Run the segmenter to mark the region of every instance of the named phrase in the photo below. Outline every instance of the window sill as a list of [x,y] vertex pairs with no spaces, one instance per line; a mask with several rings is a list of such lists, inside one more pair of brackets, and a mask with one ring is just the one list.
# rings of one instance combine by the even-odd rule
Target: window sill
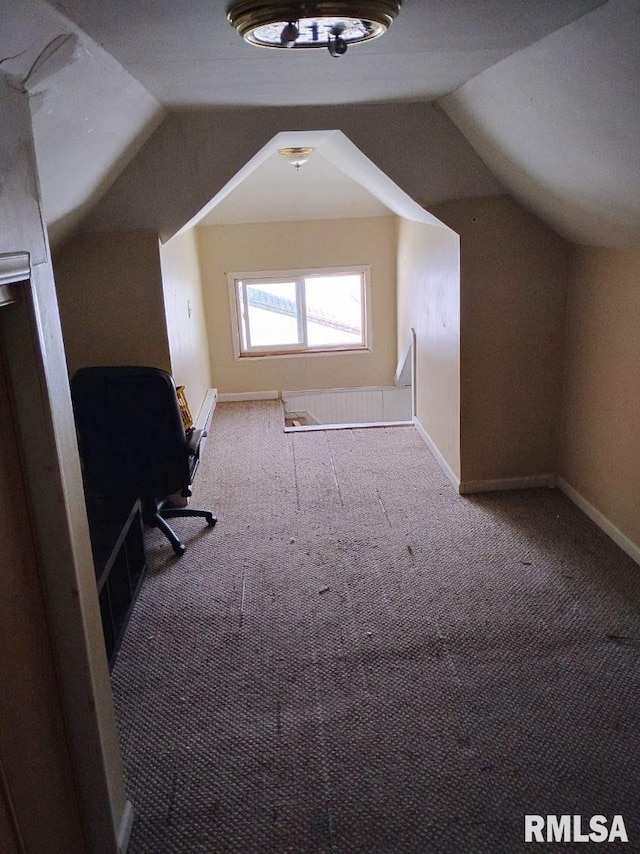
[[371,353],[372,349],[366,346],[359,347],[333,348],[298,350],[264,351],[236,354],[236,361],[249,361],[258,359],[304,358],[319,356],[338,356],[364,354]]

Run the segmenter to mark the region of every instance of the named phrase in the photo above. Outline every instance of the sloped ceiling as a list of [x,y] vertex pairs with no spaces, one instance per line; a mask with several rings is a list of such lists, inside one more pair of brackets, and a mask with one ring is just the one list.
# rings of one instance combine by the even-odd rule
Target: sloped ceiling
[[[359,150],[341,131],[280,132],[268,142],[220,191],[186,226],[248,223],[247,210],[255,214],[254,222],[280,221],[396,215],[445,229],[449,228],[423,208]],[[309,147],[313,153],[301,171],[295,172],[279,153],[282,148],[292,146]],[[300,176],[307,174],[303,184]],[[275,200],[270,194],[278,196]]]
[[[340,131],[402,190],[424,206],[447,199],[496,194],[504,191],[452,122],[439,110],[427,103],[400,104],[315,107],[282,107],[176,111],[170,115],[139,154],[120,175],[82,225],[86,230],[155,230],[166,240],[201,212],[244,167],[280,133],[287,133],[292,140],[286,145],[296,145],[296,133]],[[246,221],[255,221],[255,212],[249,209]]]
[[[185,134],[194,134],[187,148],[192,159],[201,143],[224,162],[216,166],[216,179],[207,174],[203,157],[192,169],[188,190],[205,185],[213,196],[229,177],[235,158],[205,137],[220,126],[225,109],[235,130],[247,131],[247,121],[258,121],[255,145],[239,140],[249,159],[272,134],[297,128],[268,117],[273,112],[291,119],[306,106],[305,128],[341,128],[351,139],[347,124],[362,132],[355,144],[423,204],[468,194],[508,191],[563,234],[579,242],[638,247],[640,228],[638,159],[635,152],[640,120],[639,3],[634,0],[435,0],[405,0],[398,20],[381,41],[353,48],[337,60],[322,51],[310,55],[257,50],[244,44],[226,22],[223,0],[158,0],[136,3],[125,0],[1,0],[3,24],[0,34],[0,68],[20,79],[43,47],[60,32],[76,32],[80,49],[73,62],[53,72],[32,91],[34,126],[46,217],[54,233],[72,230],[110,186],[103,203],[87,221],[94,227],[156,227],[173,232],[194,213],[182,198],[176,214],[128,209],[130,181],[113,179],[121,171],[148,200],[162,195],[159,180],[182,194],[178,185],[192,167],[185,163]],[[345,115],[375,105],[397,104],[411,120],[404,146],[386,126],[378,129]],[[437,102],[441,119],[423,122],[425,107]],[[344,122],[329,121],[343,104]],[[167,110],[171,114],[149,139]],[[426,130],[424,138],[408,138]]]
[[510,192],[564,235],[575,241],[608,246],[640,248],[640,3],[627,0],[611,0],[589,15],[506,59],[474,78],[439,103]]
[[359,217],[390,216],[391,211],[378,197],[353,180],[324,156],[320,150],[316,150],[305,165],[298,171],[275,151],[267,158],[207,214],[199,221],[200,225],[240,224],[250,222],[268,222]]
[[[0,39],[0,68],[14,86],[25,89],[29,94],[44,216],[52,243],[59,242],[73,231],[119,173],[165,117],[166,109],[128,72],[108,53],[43,0],[0,0],[1,12]],[[70,37],[56,51],[54,46],[66,36]]]

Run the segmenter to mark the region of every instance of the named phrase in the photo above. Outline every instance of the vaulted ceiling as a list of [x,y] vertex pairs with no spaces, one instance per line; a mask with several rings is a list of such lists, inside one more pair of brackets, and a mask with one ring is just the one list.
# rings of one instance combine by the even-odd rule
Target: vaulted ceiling
[[[508,191],[566,237],[584,243],[640,247],[640,163],[637,153],[640,125],[640,1],[613,0],[404,0],[400,16],[385,37],[370,44],[353,47],[337,60],[324,52],[302,53],[258,50],[245,45],[226,22],[223,0],[110,0],[1,0],[0,70],[29,91],[45,213],[54,242],[70,233],[94,210],[94,223],[116,225],[125,185],[153,196],[161,191],[149,185],[152,164],[163,166],[154,179],[172,185],[171,164],[180,159],[180,138],[191,162],[216,128],[228,148],[234,138],[224,128],[260,127],[253,152],[263,144],[266,131],[325,129],[340,126],[378,164],[423,205],[468,194]],[[371,130],[375,120],[399,118],[405,128],[379,127],[379,141]],[[191,170],[194,187],[208,181],[201,161]],[[229,152],[216,153],[237,172]],[[273,122],[275,115],[287,118],[288,128]],[[60,35],[72,35],[73,41],[55,42]],[[183,163],[178,170],[184,176],[191,168]],[[213,140],[206,157],[217,151]]]

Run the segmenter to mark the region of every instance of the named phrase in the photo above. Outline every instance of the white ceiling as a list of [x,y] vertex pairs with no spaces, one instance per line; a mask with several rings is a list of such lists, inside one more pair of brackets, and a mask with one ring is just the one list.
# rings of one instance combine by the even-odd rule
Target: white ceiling
[[440,103],[487,164],[509,190],[544,220],[551,222],[559,232],[575,241],[609,246],[640,248],[640,3],[629,0],[611,0],[584,19],[553,34],[483,73]]
[[59,237],[70,233],[166,115],[166,111],[156,99],[108,53],[43,0],[0,0],[0,68],[18,82],[23,80],[42,52],[61,34],[75,35],[73,55],[65,56],[62,50],[42,64],[40,73],[28,84],[45,219],[53,242]]
[[[199,225],[224,225],[254,222],[383,216],[396,215],[440,227],[447,228],[405,192],[381,169],[361,152],[346,135],[338,130],[313,131],[279,132],[240,169],[200,211],[183,226],[183,230]],[[298,171],[280,155],[279,150],[290,146],[309,147],[313,152],[307,162]],[[248,211],[256,217],[249,220]]]
[[224,0],[136,0],[55,0],[54,4],[117,59],[145,88],[166,106],[287,105],[353,103],[399,100],[436,100],[506,56],[529,45],[601,4],[601,0],[403,0],[401,13],[385,37],[373,43],[351,47],[345,57],[333,58],[325,51],[304,52],[257,49],[244,43],[226,21]]
[[[369,137],[370,157],[380,163],[391,158],[399,176],[431,169],[431,181],[449,182],[450,191],[413,196],[426,202],[459,197],[460,184],[453,176],[464,147],[456,142],[452,120],[497,178],[494,186],[506,189],[562,234],[585,243],[640,247],[640,180],[637,141],[640,137],[640,0],[404,0],[399,18],[381,40],[352,48],[337,60],[320,50],[313,54],[260,50],[245,45],[226,21],[223,0],[0,0],[0,71],[20,83],[38,55],[57,35],[75,33],[78,42],[73,56],[63,61],[62,52],[44,64],[40,81],[31,88],[34,131],[46,220],[55,241],[74,229],[128,165],[161,123],[144,173],[127,167],[127,180],[149,181],[149,166],[162,148],[162,165],[186,173],[177,139],[184,128],[215,126],[224,111],[252,107],[266,117],[277,107],[316,110],[319,120],[342,105],[436,103],[441,110],[441,136],[452,142],[451,157],[435,147],[436,135],[423,141],[430,158],[423,163],[415,153],[422,140],[410,139],[410,157],[403,147],[378,157],[390,128],[380,128],[381,142]],[[245,221],[274,216],[278,205],[307,218],[311,195],[324,212],[333,186],[356,210],[369,211],[371,202],[362,187],[352,187],[318,158],[316,166],[284,180],[266,165],[264,175],[252,174],[248,186],[227,197],[222,213],[234,221],[247,202]],[[315,181],[313,192],[297,192],[305,181]],[[162,177],[173,187],[178,178],[167,173]],[[325,183],[314,173],[325,166]],[[109,210],[118,210],[117,200],[110,199]],[[167,112],[178,120],[168,127]]]
[[307,163],[297,170],[275,151],[268,157],[200,221],[199,225],[241,224],[239,223],[385,216],[392,213],[378,198],[338,168],[317,149]]

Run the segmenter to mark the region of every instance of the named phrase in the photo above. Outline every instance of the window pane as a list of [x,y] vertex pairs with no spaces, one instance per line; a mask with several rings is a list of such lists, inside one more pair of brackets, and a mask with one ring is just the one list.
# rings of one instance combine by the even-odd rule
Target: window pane
[[309,346],[353,345],[363,343],[362,316],[362,280],[360,274],[345,274],[336,276],[305,277],[306,310],[308,341]]
[[246,284],[248,316],[247,321],[251,347],[286,346],[300,343],[296,301],[296,282],[284,282],[282,283]]

